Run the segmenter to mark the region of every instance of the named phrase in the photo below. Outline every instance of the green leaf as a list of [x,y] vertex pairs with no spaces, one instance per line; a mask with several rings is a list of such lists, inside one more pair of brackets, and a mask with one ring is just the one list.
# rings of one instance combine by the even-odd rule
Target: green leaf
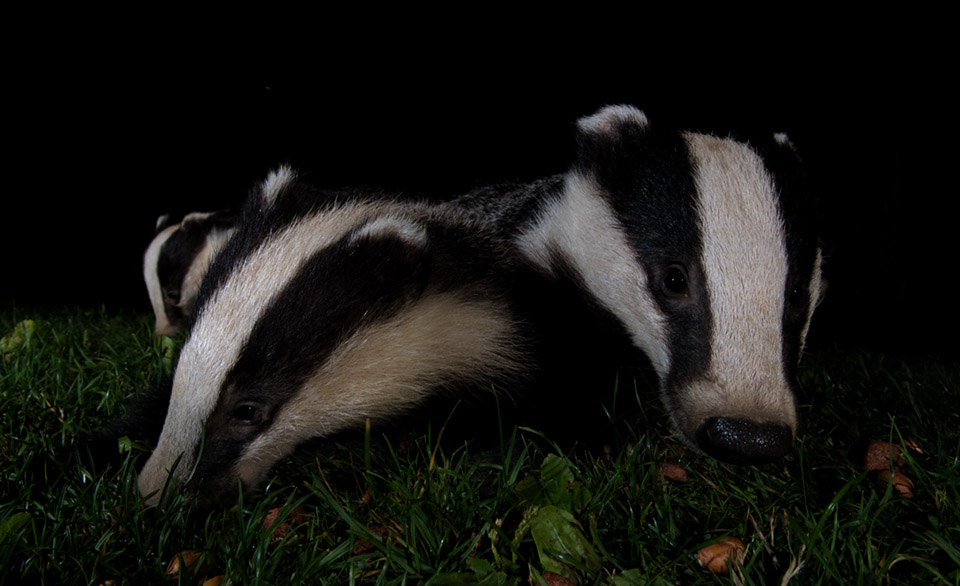
[[545,458],[541,467],[541,475],[544,494],[548,502],[572,513],[577,513],[589,502],[592,497],[591,493],[579,482],[575,481],[575,477],[566,460],[558,456],[551,454]]
[[554,572],[568,577],[573,567],[588,567],[595,570],[601,566],[601,560],[588,540],[579,528],[579,524],[572,513],[553,505],[547,505],[539,509],[530,521],[530,530],[538,551],[539,559],[544,570]]
[[15,513],[6,518],[0,526],[0,544],[4,544],[12,537],[17,534],[30,519],[30,514],[25,512],[21,512],[19,513]]
[[9,360],[13,352],[22,347],[28,348],[33,335],[35,331],[35,322],[32,320],[23,320],[15,325],[13,331],[0,339],[0,350],[3,354],[5,359]]
[[127,436],[123,436],[118,439],[118,449],[120,453],[125,453],[132,452],[134,448],[134,444],[132,440]]

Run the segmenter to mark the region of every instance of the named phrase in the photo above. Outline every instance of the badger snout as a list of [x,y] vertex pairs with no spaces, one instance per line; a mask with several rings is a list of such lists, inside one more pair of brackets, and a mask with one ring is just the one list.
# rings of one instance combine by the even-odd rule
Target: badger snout
[[740,376],[737,383],[724,379],[714,372],[705,378],[677,387],[669,387],[664,398],[674,424],[688,442],[704,453],[723,462],[741,465],[751,465],[772,462],[788,454],[792,447],[797,425],[797,410],[795,396],[791,386],[782,381],[778,384],[765,384],[760,380]]
[[739,417],[712,417],[705,420],[698,428],[695,435],[696,446],[707,454],[719,460],[733,464],[746,465],[766,463],[783,457],[791,448],[793,441],[793,430],[787,425],[775,422],[759,422]]

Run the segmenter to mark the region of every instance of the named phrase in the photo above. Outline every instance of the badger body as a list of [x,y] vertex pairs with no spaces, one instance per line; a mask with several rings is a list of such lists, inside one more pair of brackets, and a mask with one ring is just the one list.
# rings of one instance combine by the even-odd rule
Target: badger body
[[170,223],[168,215],[158,218],[155,236],[144,253],[143,270],[144,279],[155,316],[155,330],[157,334],[171,336],[188,325],[200,286],[210,264],[232,235],[235,229],[237,214],[228,209],[214,212],[196,212],[188,214],[178,223]]
[[[140,491],[157,503],[169,473],[183,483],[192,472],[217,496],[257,484],[274,463],[304,441],[360,425],[366,419],[392,418],[438,392],[471,389],[523,390],[542,361],[541,343],[558,333],[564,336],[554,348],[576,339],[553,382],[583,395],[593,394],[582,376],[567,378],[561,368],[602,359],[607,337],[645,355],[658,375],[663,400],[677,430],[694,446],[720,459],[739,463],[766,462],[786,453],[798,426],[793,379],[813,310],[821,294],[820,250],[810,225],[810,197],[797,187],[797,158],[784,136],[758,148],[730,139],[656,129],[634,108],[614,105],[577,123],[578,157],[568,173],[530,183],[482,188],[448,203],[428,204],[361,192],[319,192],[300,182],[289,168],[273,173],[248,201],[236,234],[214,261],[199,292],[195,323],[182,351],[159,444],[140,475]],[[594,315],[597,320],[579,319],[589,333],[566,332],[571,314]],[[578,303],[570,314],[564,300],[571,289]],[[529,283],[548,286],[547,292],[526,290]]]
[[590,302],[598,305],[626,331],[634,346],[645,354],[659,377],[663,401],[677,430],[692,444],[714,457],[736,463],[760,463],[780,457],[790,448],[797,428],[794,377],[812,314],[822,292],[820,248],[813,225],[813,197],[805,191],[796,154],[784,135],[775,135],[766,144],[757,146],[701,134],[661,130],[650,125],[643,113],[629,106],[611,106],[577,123],[578,157],[569,173],[527,185],[481,189],[459,199],[459,206],[481,210],[535,269],[557,280],[575,283]]
[[199,295],[197,318],[179,358],[166,419],[159,443],[140,475],[140,490],[156,502],[170,472],[183,482],[193,467],[205,490],[222,497],[259,482],[274,463],[304,441],[361,425],[366,418],[380,420],[394,417],[442,390],[508,388],[523,377],[527,361],[522,322],[510,303],[507,254],[499,242],[472,218],[451,207],[399,200],[375,194],[319,192],[297,180],[293,171],[283,168],[270,176],[248,202],[238,232],[212,265]]

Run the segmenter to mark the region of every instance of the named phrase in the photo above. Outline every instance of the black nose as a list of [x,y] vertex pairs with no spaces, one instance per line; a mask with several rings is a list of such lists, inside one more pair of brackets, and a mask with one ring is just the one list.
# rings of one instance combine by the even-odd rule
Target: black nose
[[785,455],[792,445],[793,435],[789,426],[776,423],[757,423],[746,419],[722,417],[706,419],[697,430],[696,439],[699,448],[712,457],[725,462],[744,465],[766,463],[777,459]]

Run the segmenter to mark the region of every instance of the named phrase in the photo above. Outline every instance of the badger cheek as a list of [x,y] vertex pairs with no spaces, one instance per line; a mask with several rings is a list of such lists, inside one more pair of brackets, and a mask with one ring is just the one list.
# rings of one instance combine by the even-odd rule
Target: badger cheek
[[689,389],[684,387],[668,387],[663,390],[662,399],[674,428],[679,431],[683,440],[692,446],[696,446],[696,432],[701,420],[699,410],[689,399]]
[[246,490],[260,485],[272,467],[285,456],[293,452],[298,442],[292,441],[281,442],[268,433],[259,436],[247,445],[232,468],[234,489],[235,489],[238,481],[242,488]]

